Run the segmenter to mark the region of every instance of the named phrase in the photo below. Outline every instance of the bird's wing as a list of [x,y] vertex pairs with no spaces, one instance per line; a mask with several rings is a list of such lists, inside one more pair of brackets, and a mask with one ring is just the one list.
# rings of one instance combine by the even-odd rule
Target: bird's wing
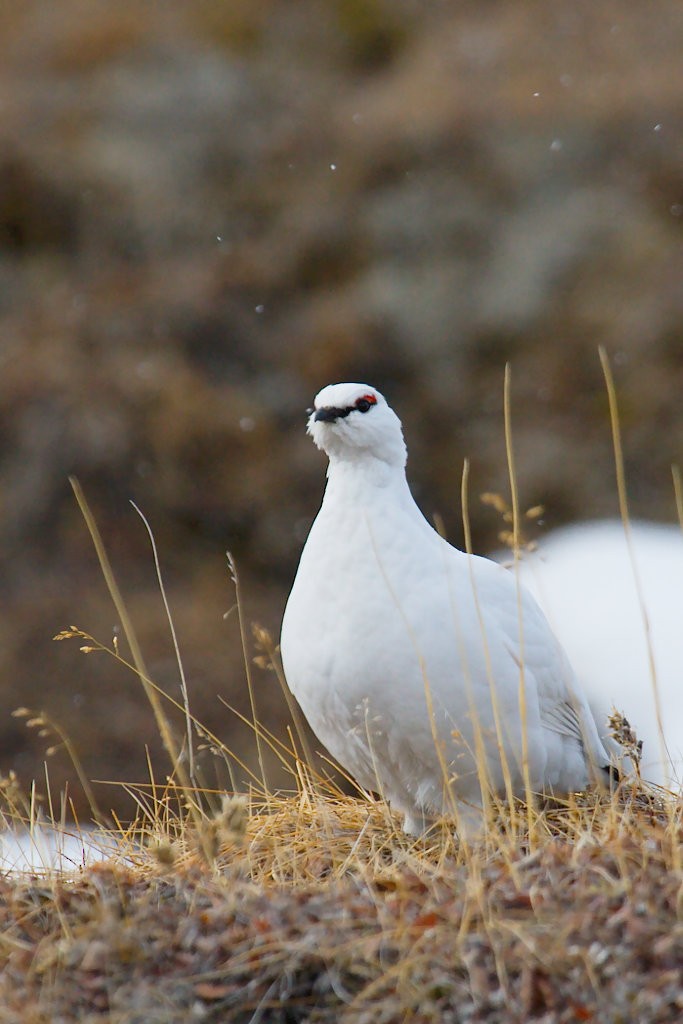
[[477,559],[476,566],[478,587],[491,604],[497,599],[494,592],[489,598],[485,588],[495,585],[498,596],[499,621],[505,633],[504,646],[517,665],[523,664],[525,670],[536,689],[540,721],[543,726],[556,734],[573,739],[584,749],[589,758],[599,764],[608,763],[609,759],[599,738],[595,722],[565,653],[534,598],[524,586],[518,588],[514,574],[484,559]]
[[584,743],[585,735],[580,716],[575,706],[568,701],[557,701],[545,699],[541,695],[540,704],[540,713],[541,721],[546,728],[561,735],[572,737],[582,744]]
[[[556,654],[557,662],[565,668],[562,674],[549,677],[545,665],[535,662],[532,649],[524,662],[525,671],[533,676],[538,698],[539,714],[540,723],[546,728],[559,735],[574,739],[583,746],[591,746],[590,736],[586,726],[586,718],[577,699],[573,699],[573,694],[566,680],[571,677],[571,670],[558,643]],[[510,656],[519,668],[522,664],[518,650],[507,643],[506,648]]]

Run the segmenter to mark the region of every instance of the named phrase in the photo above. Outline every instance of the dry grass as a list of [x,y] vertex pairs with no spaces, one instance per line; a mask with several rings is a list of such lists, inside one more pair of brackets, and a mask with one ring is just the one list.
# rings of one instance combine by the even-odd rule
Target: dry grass
[[0,884],[4,970],[0,978],[0,1021],[309,1021],[314,1022],[485,1021],[679,1021],[683,1013],[680,843],[681,819],[674,801],[637,792],[590,798],[534,814],[535,838],[511,833],[509,821],[498,821],[479,845],[462,846],[446,822],[424,840],[407,840],[381,803],[304,789],[292,797],[226,800],[219,814],[202,818],[206,835],[199,836],[179,791],[170,786],[156,796],[157,823],[142,820],[118,837],[121,853],[76,875],[8,878]]

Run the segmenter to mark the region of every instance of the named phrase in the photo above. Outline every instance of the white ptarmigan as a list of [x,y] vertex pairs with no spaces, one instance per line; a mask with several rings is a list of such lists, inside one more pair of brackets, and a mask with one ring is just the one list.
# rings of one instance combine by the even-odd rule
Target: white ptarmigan
[[538,551],[519,562],[520,577],[539,602],[566,651],[577,674],[605,745],[613,746],[608,725],[608,716],[614,707],[625,715],[643,744],[640,774],[645,780],[680,792],[683,782],[683,634],[681,630],[681,609],[683,605],[683,535],[679,525],[631,520],[629,541],[620,520],[586,521],[559,529],[543,538]]
[[462,828],[480,822],[484,790],[503,796],[526,794],[525,776],[532,793],[562,793],[583,789],[608,769],[609,760],[568,660],[535,601],[508,570],[485,558],[466,554],[451,546],[431,527],[414,502],[405,476],[406,450],[400,421],[377,390],[365,384],[343,383],[326,386],[317,396],[306,428],[317,446],[330,457],[323,503],[305,545],[283,620],[280,650],[287,682],[319,740],[362,787],[380,793],[404,818],[405,832],[420,834],[434,816],[456,812]]

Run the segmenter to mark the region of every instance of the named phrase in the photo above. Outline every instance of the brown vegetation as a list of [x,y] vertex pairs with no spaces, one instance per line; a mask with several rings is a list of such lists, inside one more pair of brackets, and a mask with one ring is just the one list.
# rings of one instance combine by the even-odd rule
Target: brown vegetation
[[375,1024],[477,1021],[612,1022],[676,1022],[683,1013],[683,929],[680,922],[680,815],[670,800],[626,793],[602,802],[592,799],[534,817],[532,837],[517,832],[509,817],[499,819],[482,845],[459,845],[447,823],[427,840],[408,841],[379,804],[302,790],[296,798],[271,798],[233,826],[217,825],[216,858],[208,865],[191,823],[167,817],[164,833],[123,836],[120,856],[70,877],[8,878],[0,886],[4,968],[0,977],[0,1021],[33,1024],[52,1022],[182,1022],[186,1021]]
[[[276,632],[298,554],[322,490],[323,465],[303,434],[303,411],[319,387],[335,379],[365,379],[386,392],[405,423],[410,443],[409,475],[421,508],[443,515],[450,539],[462,541],[458,492],[463,457],[472,458],[472,527],[477,551],[496,543],[497,517],[476,501],[481,491],[503,491],[506,477],[501,406],[503,365],[510,358],[520,496],[524,505],[544,504],[546,525],[616,512],[606,404],[596,349],[604,343],[615,362],[635,516],[673,519],[669,465],[679,458],[683,430],[680,235],[683,222],[680,67],[683,12],[679,1],[502,0],[436,4],[413,0],[166,0],[162,3],[23,0],[0,8],[0,602],[0,746],[3,770],[15,769],[26,785],[42,773],[43,745],[9,715],[17,704],[43,708],[73,736],[90,777],[137,780],[145,773],[145,744],[159,767],[161,752],[142,709],[142,694],[115,664],[51,644],[51,636],[71,621],[102,637],[116,625],[66,478],[80,477],[120,572],[155,680],[177,694],[178,679],[142,526],[127,503],[132,496],[153,524],[197,714],[253,766],[251,737],[226,712],[217,694],[247,712],[239,645],[223,552],[233,550],[245,580],[247,614]],[[267,676],[259,681],[262,719],[281,729],[285,707]],[[67,761],[52,759],[51,776],[61,786],[71,772]],[[98,787],[103,802],[125,800]]]

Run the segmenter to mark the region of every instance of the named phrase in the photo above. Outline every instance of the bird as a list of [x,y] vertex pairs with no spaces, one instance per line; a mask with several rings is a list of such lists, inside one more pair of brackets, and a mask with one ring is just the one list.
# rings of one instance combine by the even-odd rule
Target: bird
[[407,451],[400,420],[378,389],[364,383],[335,383],[322,388],[308,413],[307,432],[329,459],[323,501],[306,540],[283,616],[280,649],[286,682],[317,738],[362,789],[378,794],[403,818],[403,831],[416,837],[428,831],[439,817],[452,817],[462,835],[481,832],[493,802],[540,794],[559,795],[581,790],[610,776],[610,761],[570,663],[534,598],[509,570],[491,560],[456,549],[433,528],[414,501],[406,476]]
[[[631,519],[627,533],[621,520],[606,519],[574,523],[552,532],[540,540],[539,548],[518,563],[520,578],[534,594],[571,660],[595,718],[603,744],[620,761],[624,753],[614,743],[609,719],[614,708],[623,714],[643,745],[639,766],[640,776],[647,782],[679,792],[683,783],[683,689],[680,682],[683,665],[683,636],[680,626],[680,610],[683,605],[683,535],[679,526]],[[498,551],[492,556],[500,561],[508,556]]]

